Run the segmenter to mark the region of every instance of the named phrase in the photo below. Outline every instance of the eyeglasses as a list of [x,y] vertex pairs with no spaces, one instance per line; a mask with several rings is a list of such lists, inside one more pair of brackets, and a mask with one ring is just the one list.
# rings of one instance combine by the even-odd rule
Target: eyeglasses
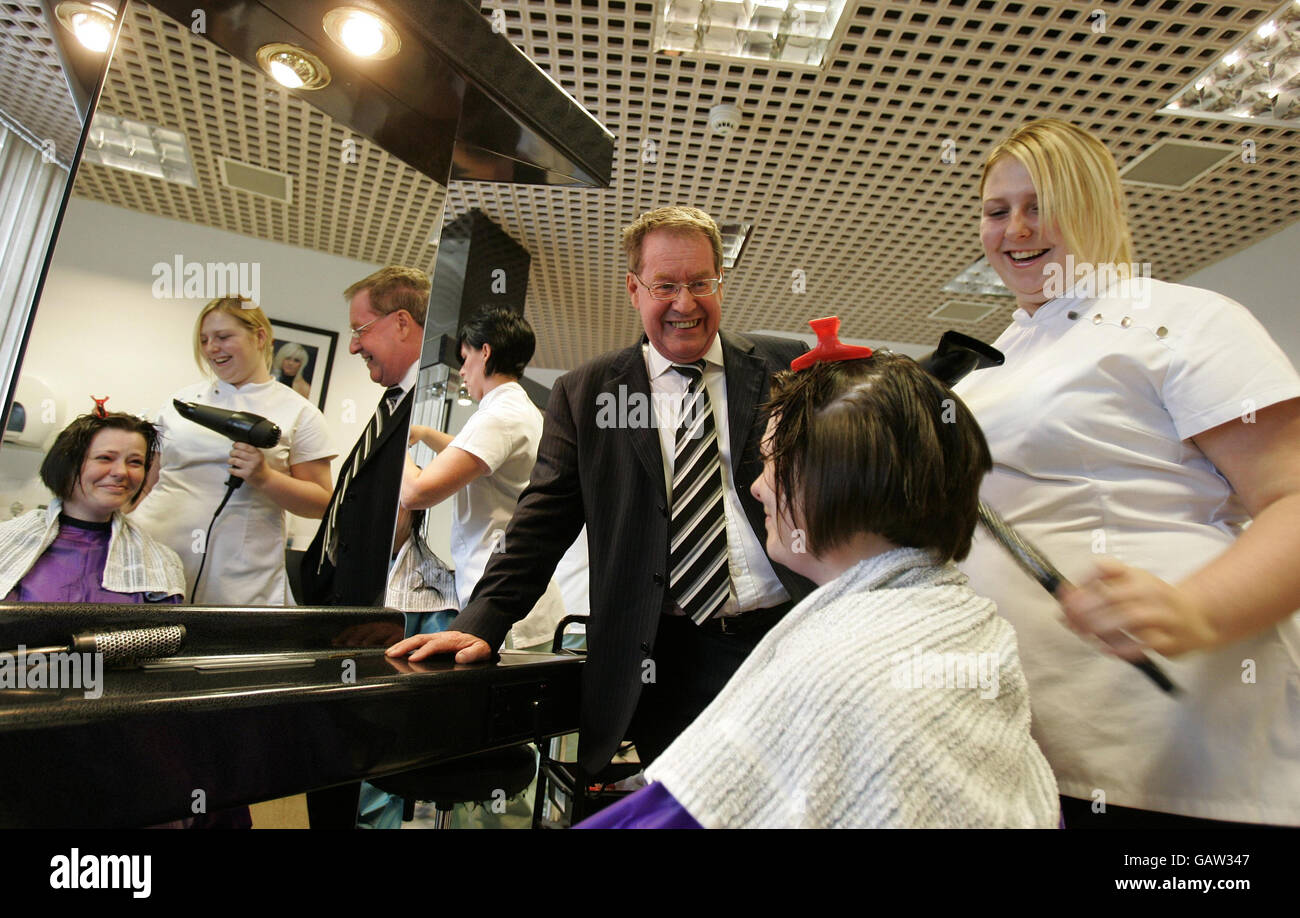
[[673,283],[667,282],[652,284],[646,284],[638,275],[634,274],[637,279],[649,292],[652,297],[659,300],[672,300],[676,299],[681,289],[686,288],[692,297],[701,298],[714,295],[722,282],[722,278],[710,278],[700,279],[685,283]]
[[359,341],[364,333],[370,326],[395,313],[386,313],[367,323],[351,331],[351,337],[353,341]]

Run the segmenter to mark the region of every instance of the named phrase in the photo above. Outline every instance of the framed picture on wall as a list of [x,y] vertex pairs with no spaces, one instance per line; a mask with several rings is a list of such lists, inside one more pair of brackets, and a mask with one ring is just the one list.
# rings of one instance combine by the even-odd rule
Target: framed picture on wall
[[324,409],[327,390],[338,341],[339,333],[270,318],[274,335],[271,374],[277,382],[291,387],[319,409]]

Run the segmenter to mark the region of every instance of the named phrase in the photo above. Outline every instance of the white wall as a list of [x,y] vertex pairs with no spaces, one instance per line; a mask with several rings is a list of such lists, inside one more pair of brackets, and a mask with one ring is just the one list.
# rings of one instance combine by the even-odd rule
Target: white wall
[[1183,279],[1184,284],[1210,289],[1230,297],[1246,306],[1266,328],[1295,365],[1300,366],[1300,319],[1296,316],[1300,305],[1300,220],[1269,237]]
[[[350,325],[341,291],[380,266],[148,215],[100,203],[73,198],[67,211],[21,372],[39,378],[52,389],[59,415],[55,430],[70,418],[93,408],[89,395],[110,396],[108,408],[153,416],[174,390],[203,378],[192,351],[194,318],[207,299],[155,299],[153,265],[172,262],[180,254],[186,262],[257,262],[260,266],[261,305],[269,317],[337,332],[339,337],[323,413],[341,458],[346,456],[383,393],[370,379],[361,359],[348,354]],[[35,478],[42,451],[5,444],[0,451],[0,518],[9,518],[15,501],[29,509],[48,500],[48,494]],[[305,548],[318,522],[294,519],[294,547]],[[312,384],[318,386],[323,374],[318,366]]]

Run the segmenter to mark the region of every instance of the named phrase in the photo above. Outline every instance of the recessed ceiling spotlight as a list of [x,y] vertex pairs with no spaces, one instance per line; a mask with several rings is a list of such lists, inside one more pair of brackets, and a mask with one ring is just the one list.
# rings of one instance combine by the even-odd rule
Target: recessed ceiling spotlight
[[100,53],[106,50],[111,40],[116,15],[114,9],[103,2],[60,2],[54,12],[59,21],[72,32],[82,45],[93,52]]
[[304,49],[285,43],[272,43],[260,47],[257,52],[257,60],[262,69],[280,84],[290,89],[317,90],[329,84],[331,77],[329,69],[319,58]]
[[355,56],[376,60],[391,58],[400,51],[401,43],[396,31],[390,23],[371,12],[354,7],[341,7],[330,10],[324,17],[323,26],[326,34],[336,43]]

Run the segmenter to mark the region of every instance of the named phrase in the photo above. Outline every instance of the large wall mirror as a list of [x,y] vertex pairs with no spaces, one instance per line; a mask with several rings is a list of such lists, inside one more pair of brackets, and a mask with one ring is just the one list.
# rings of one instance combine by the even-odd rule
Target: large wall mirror
[[[412,169],[307,102],[150,5],[129,3],[124,17],[28,341],[16,392],[28,415],[27,429],[0,448],[0,517],[7,518],[49,501],[37,471],[51,437],[102,397],[112,409],[155,417],[177,392],[212,376],[195,363],[195,319],[208,300],[225,294],[250,296],[273,323],[279,385],[295,385],[320,409],[335,454],[344,457],[367,423],[383,390],[372,383],[361,359],[348,354],[350,329],[343,289],[386,264],[397,263],[432,271],[445,194],[443,186]],[[184,558],[205,548],[206,526],[224,494],[196,492],[183,541],[173,530],[170,543]],[[287,546],[305,550],[318,522],[288,514]],[[204,582],[219,580],[223,572],[203,571]],[[217,525],[240,519],[224,512]],[[249,496],[237,492],[230,510]],[[306,361],[283,358],[306,351]]]
[[[26,335],[29,310],[58,220],[92,95],[103,68],[103,50],[95,52],[72,39],[70,29],[64,42],[52,8],[38,3],[18,3],[0,8],[0,391],[9,391],[15,361]],[[112,33],[101,32],[97,39],[107,41]],[[87,35],[87,40],[97,45],[96,37]]]
[[[499,143],[482,130],[486,106],[458,74],[433,56],[391,72],[393,84],[409,85],[413,66],[422,75],[417,102],[375,103],[335,60],[332,88],[317,99],[305,89],[290,91],[244,57],[222,49],[263,41],[255,34],[272,4],[228,4],[243,11],[234,19],[180,10],[133,0],[122,5],[121,22],[28,335],[13,395],[26,414],[23,430],[8,432],[0,452],[0,519],[8,519],[50,501],[37,473],[45,450],[68,421],[107,396],[107,408],[155,418],[179,391],[213,377],[195,361],[195,325],[202,306],[218,295],[243,295],[255,301],[273,323],[276,383],[294,389],[319,409],[335,454],[331,482],[382,396],[361,359],[348,353],[351,329],[343,289],[386,264],[402,264],[434,273],[447,181],[454,176],[589,184],[592,175],[542,144],[530,164],[505,147],[534,139],[516,115]],[[192,538],[174,546],[182,555],[205,548],[204,528],[223,495],[197,495]],[[306,549],[319,521],[286,515],[288,548]],[[475,11],[449,0],[440,3],[484,41],[497,40]],[[426,4],[393,4],[416,19],[396,20],[419,34],[437,12]],[[441,137],[437,143],[396,140],[413,107],[420,108],[420,132]],[[458,119],[475,130],[474,144],[453,150]],[[303,4],[288,4],[305,17],[320,15]]]

